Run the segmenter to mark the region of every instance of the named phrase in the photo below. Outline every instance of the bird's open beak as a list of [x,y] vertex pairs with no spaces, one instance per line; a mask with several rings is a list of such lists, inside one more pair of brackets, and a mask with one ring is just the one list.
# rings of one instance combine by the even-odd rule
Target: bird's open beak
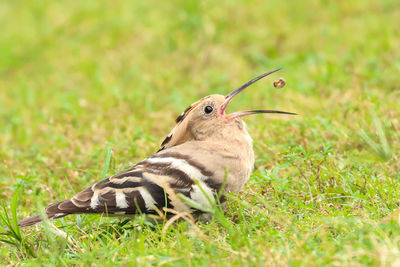
[[262,113],[276,113],[280,114],[297,115],[296,113],[286,112],[287,111],[269,110],[258,110],[240,111],[225,115],[225,112],[228,105],[235,96],[243,90],[252,84],[265,77],[271,74],[280,70],[280,67],[279,69],[273,70],[263,74],[249,81],[230,93],[225,97],[225,101],[224,102],[220,107],[219,111],[221,116],[224,116],[230,120],[239,117],[247,115]]

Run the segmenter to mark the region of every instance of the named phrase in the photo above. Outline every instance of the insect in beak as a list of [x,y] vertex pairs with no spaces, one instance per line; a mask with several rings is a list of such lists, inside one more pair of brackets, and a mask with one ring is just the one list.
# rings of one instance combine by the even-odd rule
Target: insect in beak
[[286,112],[287,111],[269,110],[256,110],[242,111],[236,112],[226,115],[225,116],[225,111],[228,105],[234,97],[246,88],[252,84],[265,77],[282,69],[280,68],[273,70],[265,73],[249,81],[238,88],[227,95],[226,95],[224,103],[221,105],[219,110],[220,116],[224,116],[229,120],[231,120],[237,117],[240,117],[253,114],[266,113],[288,114],[289,115],[297,115],[296,113]]

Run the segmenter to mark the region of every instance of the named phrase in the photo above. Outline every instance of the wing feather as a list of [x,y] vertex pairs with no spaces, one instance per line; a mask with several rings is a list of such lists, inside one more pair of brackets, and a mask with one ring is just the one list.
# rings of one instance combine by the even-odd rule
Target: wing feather
[[[180,193],[197,201],[202,205],[206,205],[207,198],[200,195],[203,194],[199,188],[199,184],[212,199],[218,186],[211,182],[213,173],[190,156],[174,152],[168,152],[168,150],[164,150],[150,157],[128,169],[95,184],[76,194],[73,198],[49,205],[46,209],[47,216],[50,218],[59,218],[70,214],[83,213],[131,214],[144,213],[155,213],[155,208],[161,210],[165,207],[172,208],[181,211],[192,211],[192,209],[183,203],[175,194]],[[38,222],[36,217],[25,224]]]

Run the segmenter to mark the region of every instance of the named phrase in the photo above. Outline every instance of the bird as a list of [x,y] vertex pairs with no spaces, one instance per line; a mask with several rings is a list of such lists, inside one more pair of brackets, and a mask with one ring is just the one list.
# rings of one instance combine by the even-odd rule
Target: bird
[[[111,176],[88,187],[71,198],[54,203],[47,206],[44,213],[48,219],[57,219],[73,214],[104,214],[112,216],[125,216],[139,214],[155,214],[162,209],[193,214],[200,214],[218,200],[225,201],[218,192],[223,188],[224,192],[230,192],[237,193],[241,191],[252,173],[254,161],[253,141],[247,130],[242,117],[247,115],[263,113],[271,113],[293,115],[297,113],[275,110],[251,110],[226,113],[227,106],[235,96],[252,84],[265,77],[280,70],[276,69],[260,75],[249,81],[227,95],[213,94],[202,98],[185,109],[176,119],[176,124],[163,141],[158,151],[129,168]],[[30,226],[42,221],[42,217],[37,215],[17,222],[20,227]],[[198,208],[190,205],[178,196],[182,195],[197,204]]]

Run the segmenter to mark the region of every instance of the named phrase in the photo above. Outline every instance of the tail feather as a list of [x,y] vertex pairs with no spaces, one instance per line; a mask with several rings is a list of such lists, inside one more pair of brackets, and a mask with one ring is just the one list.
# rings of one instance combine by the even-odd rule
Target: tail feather
[[37,216],[30,217],[22,220],[18,222],[19,227],[25,227],[33,225],[40,222],[41,220],[42,222],[42,220],[39,215],[35,215]]
[[[65,200],[49,205],[46,209],[46,214],[49,220],[50,219],[57,219],[68,215],[71,213],[65,213],[67,212],[63,211],[58,208],[60,204],[63,204],[67,202],[70,202],[70,200]],[[25,227],[33,225],[42,221],[41,217],[38,215],[31,217],[22,220],[18,222],[19,227]]]

